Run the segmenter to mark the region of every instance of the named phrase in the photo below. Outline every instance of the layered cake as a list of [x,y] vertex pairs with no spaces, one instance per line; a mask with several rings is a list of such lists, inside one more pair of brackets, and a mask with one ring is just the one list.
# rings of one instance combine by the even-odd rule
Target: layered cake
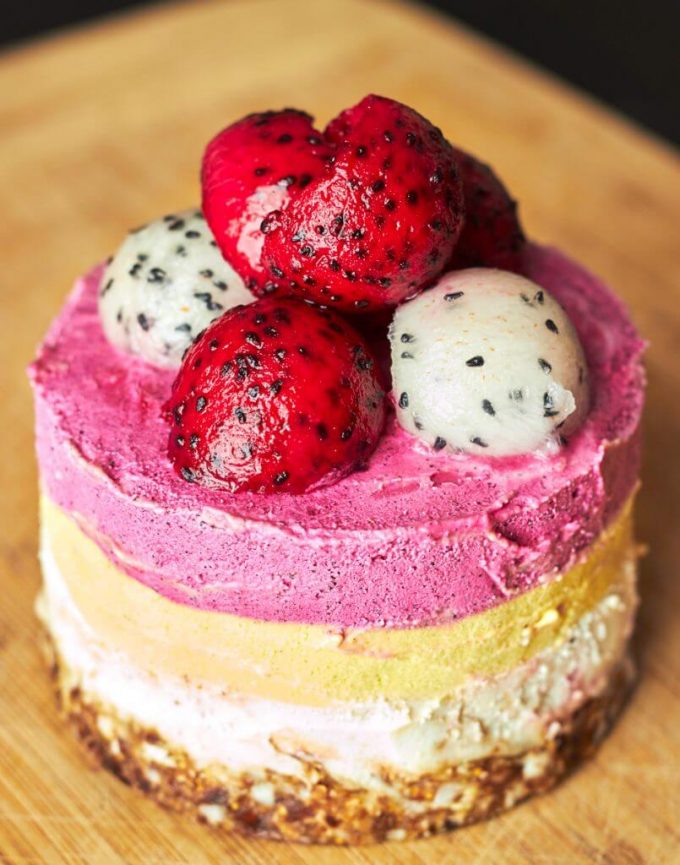
[[60,703],[77,734],[102,764],[161,803],[224,829],[289,840],[351,844],[425,836],[485,818],[550,787],[596,747],[622,704],[631,678],[628,644],[636,607],[636,548],[630,523],[639,470],[639,426],[643,397],[642,344],[622,305],[605,285],[559,251],[525,241],[514,203],[492,170],[457,148],[417,112],[387,98],[368,97],[318,132],[307,114],[289,109],[250,115],[219,133],[205,150],[201,208],[169,214],[129,234],[115,255],[80,279],[46,337],[31,370],[36,399],[44,586],[37,607],[48,634]]

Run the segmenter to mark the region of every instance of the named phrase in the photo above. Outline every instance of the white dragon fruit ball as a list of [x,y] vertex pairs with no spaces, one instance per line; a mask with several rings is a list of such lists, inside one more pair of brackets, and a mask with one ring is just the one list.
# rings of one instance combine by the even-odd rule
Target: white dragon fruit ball
[[508,456],[557,449],[561,438],[577,429],[589,411],[588,369],[580,341],[566,312],[544,288],[517,274],[498,270],[477,268],[446,273],[435,286],[397,308],[390,330],[394,398],[400,425],[436,449],[496,456]]
[[111,343],[160,367],[179,368],[183,353],[196,337],[214,319],[233,306],[249,303],[255,299],[241,278],[223,258],[200,209],[192,209],[166,216],[130,233],[108,264],[102,278],[99,297],[99,313],[104,332]]

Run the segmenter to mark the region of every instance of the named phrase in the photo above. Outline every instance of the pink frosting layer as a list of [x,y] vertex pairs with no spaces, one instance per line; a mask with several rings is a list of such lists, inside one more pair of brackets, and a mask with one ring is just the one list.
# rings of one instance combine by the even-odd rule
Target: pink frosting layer
[[114,561],[130,575],[177,602],[261,619],[352,626],[414,626],[448,621],[489,609],[568,567],[586,550],[635,487],[639,465],[639,422],[643,399],[642,343],[621,304],[602,283],[555,250],[532,246],[527,257],[527,275],[553,292],[570,314],[586,350],[592,382],[593,406],[585,424],[556,456],[487,459],[434,453],[398,427],[392,419],[367,469],[328,488],[301,496],[214,493],[178,479],[166,456],[167,429],[159,409],[169,391],[174,373],[153,368],[110,347],[101,331],[96,302],[101,268],[81,279],[46,337],[32,370],[37,407],[37,441],[42,481],[50,498],[75,516]]

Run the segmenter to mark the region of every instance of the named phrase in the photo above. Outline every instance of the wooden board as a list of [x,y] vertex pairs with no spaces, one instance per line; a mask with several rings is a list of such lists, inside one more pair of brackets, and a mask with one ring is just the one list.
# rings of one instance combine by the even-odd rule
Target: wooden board
[[[206,863],[356,865],[360,863],[490,863],[544,865],[668,865],[679,863],[680,689],[680,583],[678,579],[680,491],[680,302],[678,242],[680,173],[672,151],[578,95],[452,24],[411,7],[356,0],[238,0],[161,7],[30,45],[0,57],[0,190],[1,445],[0,551],[3,583],[0,610],[0,860],[13,865],[202,865]],[[559,243],[617,286],[652,345],[647,356],[650,380],[643,490],[639,510],[640,535],[651,549],[642,567],[642,608],[637,638],[642,680],[622,721],[594,760],[551,796],[526,804],[505,817],[438,840],[355,850],[306,848],[224,838],[166,813],[104,773],[90,772],[59,722],[38,650],[32,602],[40,579],[36,559],[36,480],[32,449],[32,414],[24,367],[76,274],[114,249],[127,228],[198,199],[197,172],[203,143],[223,124],[248,111],[291,104],[316,112],[322,121],[371,90],[399,97],[439,123],[450,137],[494,163],[520,199],[525,222],[534,237]]]

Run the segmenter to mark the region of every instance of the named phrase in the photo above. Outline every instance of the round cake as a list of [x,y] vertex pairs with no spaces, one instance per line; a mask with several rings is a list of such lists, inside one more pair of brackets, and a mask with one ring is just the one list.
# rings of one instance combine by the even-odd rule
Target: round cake
[[[530,243],[521,250],[521,278],[534,284],[555,300],[571,322],[583,352],[590,395],[579,426],[533,452],[488,454],[479,435],[473,450],[424,441],[402,418],[408,398],[396,387],[371,453],[300,491],[234,488],[234,481],[203,483],[167,452],[170,427],[171,396],[180,363],[162,362],[172,352],[166,339],[151,359],[116,342],[102,322],[102,297],[115,290],[110,262],[82,277],[46,337],[30,372],[34,387],[42,502],[41,558],[45,583],[37,608],[48,632],[60,701],[77,734],[107,767],[164,805],[188,812],[213,825],[266,837],[316,842],[357,843],[425,836],[485,818],[550,787],[598,744],[624,699],[632,676],[627,646],[636,610],[636,550],[631,521],[639,470],[643,345],[621,304],[601,282],[557,250]],[[252,299],[252,304],[216,313],[187,355],[238,313],[272,301]],[[163,231],[219,237],[214,223],[174,228],[171,214]],[[390,334],[400,358],[415,338],[393,326]],[[431,278],[422,295],[399,303],[395,319],[438,288]],[[255,287],[235,258],[230,262],[244,278],[236,303]],[[505,427],[497,401],[483,400],[485,414]],[[147,314],[136,311],[140,337],[151,331]],[[447,291],[448,305],[464,293]],[[481,366],[473,354],[466,367]]]

